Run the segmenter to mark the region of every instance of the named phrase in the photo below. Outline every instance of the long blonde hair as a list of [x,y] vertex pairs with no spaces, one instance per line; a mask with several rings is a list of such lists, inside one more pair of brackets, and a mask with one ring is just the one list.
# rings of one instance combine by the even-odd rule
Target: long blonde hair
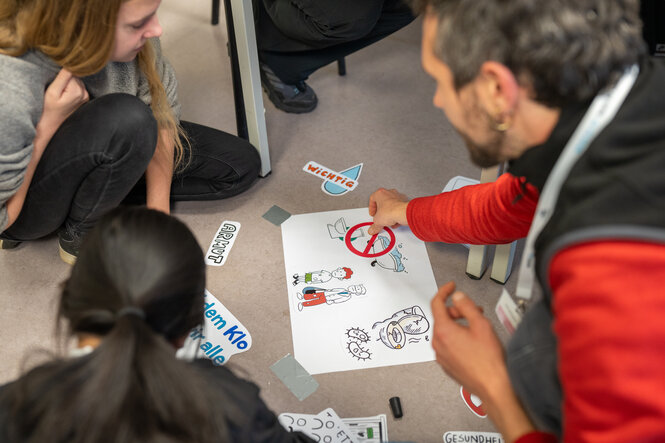
[[[0,0],[0,53],[12,56],[19,56],[32,49],[40,51],[49,57],[57,64],[79,77],[88,76],[100,71],[109,62],[113,48],[116,22],[121,4],[128,0]],[[160,129],[166,129],[173,139],[175,146],[175,167],[181,164],[185,156],[185,151],[181,138],[186,139],[169,104],[164,87],[158,74],[155,63],[155,50],[149,40],[138,55],[139,68],[148,81],[151,98],[151,109]]]

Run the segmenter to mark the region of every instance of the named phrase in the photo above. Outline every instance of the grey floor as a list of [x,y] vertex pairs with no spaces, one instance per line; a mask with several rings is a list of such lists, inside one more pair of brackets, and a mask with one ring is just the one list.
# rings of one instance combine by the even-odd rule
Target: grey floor
[[[263,397],[272,409],[279,412],[317,413],[330,406],[342,417],[388,414],[389,437],[394,441],[437,442],[450,430],[491,431],[491,423],[472,414],[460,399],[459,387],[433,362],[319,375],[315,376],[321,387],[301,403],[268,368],[287,353],[293,353],[280,229],[260,217],[275,204],[294,214],[365,207],[370,194],[378,187],[394,187],[412,197],[438,193],[450,178],[460,175],[477,178],[481,172],[469,162],[465,148],[441,112],[431,105],[435,84],[420,67],[420,20],[390,37],[347,58],[348,76],[338,77],[335,65],[322,68],[308,80],[319,96],[320,104],[313,113],[302,115],[283,114],[264,97],[273,172],[241,196],[218,202],[190,202],[178,204],[173,213],[188,224],[205,250],[223,219],[237,221],[243,225],[226,265],[208,270],[208,287],[250,331],[254,340],[250,351],[232,357],[230,366],[243,371],[262,388]],[[54,315],[59,285],[71,269],[58,258],[55,237],[24,244],[14,251],[0,251],[0,383],[15,378],[39,349],[54,349]],[[225,25],[210,26],[210,0],[164,0],[159,15],[164,29],[163,48],[178,73],[183,118],[235,133],[235,125]],[[482,306],[500,331],[502,339],[506,338],[493,312],[502,287],[485,276],[473,281],[464,274],[467,250],[459,245],[427,244],[437,284],[453,280]],[[320,179],[301,171],[310,159],[337,170],[362,162],[364,166],[357,189],[340,198],[322,194]],[[405,416],[397,421],[391,417],[387,399],[400,396]],[[514,275],[506,286],[514,287]]]

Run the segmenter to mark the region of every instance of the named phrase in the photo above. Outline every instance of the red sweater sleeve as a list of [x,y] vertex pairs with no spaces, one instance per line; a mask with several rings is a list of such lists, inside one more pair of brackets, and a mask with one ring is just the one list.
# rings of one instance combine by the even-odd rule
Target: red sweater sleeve
[[438,241],[450,243],[493,244],[507,243],[526,236],[528,232],[538,200],[538,192],[535,187],[525,182],[525,178],[519,178],[509,174],[503,174],[495,182],[466,186],[457,190],[428,197],[412,199],[407,206],[407,222],[413,233],[423,241]]
[[555,435],[548,433],[535,431],[524,435],[517,439],[514,443],[557,443],[557,439]]
[[665,441],[665,245],[661,244],[621,241],[584,243],[563,250],[554,257],[549,270],[550,283],[553,290],[554,329],[559,341],[559,368],[564,400],[564,441],[610,443],[614,442]]

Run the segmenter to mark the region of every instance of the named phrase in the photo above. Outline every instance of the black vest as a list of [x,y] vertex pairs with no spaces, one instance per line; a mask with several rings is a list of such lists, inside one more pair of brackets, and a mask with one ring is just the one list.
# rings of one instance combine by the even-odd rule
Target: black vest
[[[562,187],[553,215],[537,239],[535,244],[537,274],[543,298],[530,307],[508,346],[507,361],[512,381],[518,394],[540,426],[560,435],[562,426],[562,395],[557,369],[556,338],[552,332],[551,293],[548,280],[550,261],[557,252],[572,245],[594,240],[641,240],[665,244],[665,87],[665,60],[646,58],[640,62],[640,73],[630,93],[612,121],[592,142],[588,149],[574,166]],[[510,174],[522,177],[541,191],[552,168],[589,106],[590,102],[563,108],[559,121],[546,142],[527,151],[510,165]]]

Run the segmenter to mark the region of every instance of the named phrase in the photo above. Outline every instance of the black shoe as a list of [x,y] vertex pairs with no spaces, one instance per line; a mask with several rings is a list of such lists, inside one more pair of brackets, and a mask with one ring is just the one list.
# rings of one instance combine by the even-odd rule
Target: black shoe
[[277,76],[266,64],[260,62],[261,83],[271,102],[278,108],[286,112],[293,113],[305,113],[310,112],[316,108],[318,101],[316,94],[303,80],[294,85],[285,84]]
[[69,227],[65,227],[58,232],[59,246],[59,255],[64,262],[71,265],[75,264],[83,238],[81,233]]
[[17,241],[0,238],[0,249],[5,250],[13,249],[19,246],[22,243],[19,241]]

